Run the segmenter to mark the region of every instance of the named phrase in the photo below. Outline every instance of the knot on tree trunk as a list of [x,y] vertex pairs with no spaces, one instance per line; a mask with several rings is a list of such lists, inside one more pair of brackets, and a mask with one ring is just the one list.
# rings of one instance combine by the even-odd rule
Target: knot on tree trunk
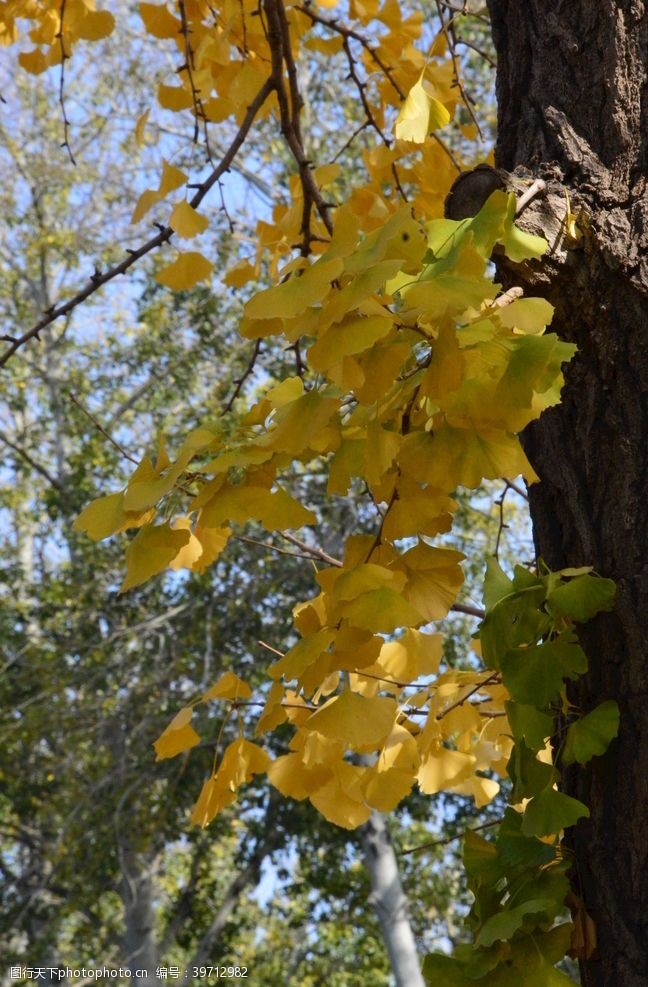
[[515,263],[506,258],[500,248],[496,248],[498,269],[506,274],[507,287],[513,284],[521,284],[535,290],[548,289],[559,276],[564,277],[566,267],[571,267],[578,263],[574,253],[582,252],[584,236],[589,232],[587,209],[576,203],[566,187],[560,169],[554,165],[547,165],[533,172],[520,165],[511,172],[480,163],[475,169],[461,173],[454,182],[446,198],[444,211],[447,219],[460,220],[475,216],[485,204],[492,193],[498,190],[514,193],[518,202],[516,225],[524,231],[544,238],[549,244],[547,254],[539,261]]

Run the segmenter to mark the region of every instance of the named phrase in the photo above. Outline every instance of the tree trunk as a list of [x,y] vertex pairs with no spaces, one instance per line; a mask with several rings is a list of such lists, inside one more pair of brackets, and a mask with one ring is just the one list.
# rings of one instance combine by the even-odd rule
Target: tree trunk
[[128,847],[120,854],[122,869],[122,877],[119,887],[124,909],[123,965],[132,971],[131,980],[132,987],[149,987],[159,982],[156,978],[156,971],[159,959],[155,934],[155,913],[153,897],[154,883],[153,868],[150,864],[142,866],[136,853]]
[[[648,196],[647,192],[648,108],[648,14],[640,0],[488,0],[498,55],[498,118],[497,167],[510,172],[520,164],[549,180],[549,196],[528,219],[536,229],[548,217],[555,249],[542,264],[500,267],[506,287],[522,279],[534,294],[543,294],[557,307],[552,330],[578,345],[578,354],[566,371],[562,405],[545,413],[524,435],[525,450],[542,481],[529,489],[536,550],[551,568],[587,564],[616,581],[619,593],[614,614],[600,615],[581,635],[591,665],[588,675],[570,691],[570,697],[584,713],[606,699],[616,699],[622,712],[619,737],[604,757],[563,773],[563,789],[588,804],[591,816],[567,834],[576,856],[572,882],[597,926],[598,950],[580,965],[585,987],[647,987],[648,978],[648,662],[645,655],[648,624]],[[582,234],[578,243],[565,239],[558,214],[567,188]]]
[[384,817],[374,810],[363,828],[362,834],[366,866],[370,876],[372,888],[370,902],[378,918],[397,987],[425,987],[408,912],[407,900],[401,884],[397,860]]

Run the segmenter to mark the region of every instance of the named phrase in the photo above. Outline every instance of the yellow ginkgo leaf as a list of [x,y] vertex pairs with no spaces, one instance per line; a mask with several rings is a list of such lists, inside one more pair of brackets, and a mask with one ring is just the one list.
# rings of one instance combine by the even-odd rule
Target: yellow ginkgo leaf
[[412,772],[396,768],[392,768],[379,773],[374,771],[367,779],[365,790],[365,799],[372,808],[382,812],[392,812],[398,805],[410,792],[414,784],[415,778]]
[[[158,466],[149,469],[144,466],[136,471],[131,478],[124,494],[124,508],[129,511],[143,510],[156,504],[158,500],[171,491],[175,483],[182,474],[193,456],[193,452],[190,448],[184,450],[173,465],[166,467],[169,462],[167,457],[158,457]],[[160,476],[161,470],[165,470],[164,475]]]
[[213,686],[202,695],[202,700],[221,699],[250,699],[252,695],[250,687],[232,671],[226,671]]
[[283,283],[255,294],[245,306],[244,311],[246,317],[250,319],[269,319],[274,317],[291,318],[298,316],[310,306],[322,301],[331,289],[332,282],[341,274],[344,265],[340,257],[329,260],[321,260],[306,268],[299,275],[295,274]]
[[184,568],[193,569],[196,563],[202,554],[203,548],[200,541],[190,529],[191,522],[189,517],[175,519],[171,526],[175,530],[184,530],[189,531],[189,540],[186,545],[182,546],[175,558],[169,563],[169,567],[173,570],[179,570]]
[[182,238],[191,238],[203,232],[209,224],[207,218],[201,215],[186,201],[181,201],[174,206],[169,220],[169,224],[174,231]]
[[178,168],[170,164],[165,160],[163,163],[163,171],[159,186],[159,191],[161,196],[165,196],[183,186],[187,180],[187,176],[185,172]]
[[394,134],[397,139],[419,143],[424,143],[429,134],[434,130],[446,125],[450,119],[450,114],[444,105],[427,91],[422,75],[412,88],[401,107],[394,126]]
[[243,286],[253,278],[257,276],[257,268],[247,260],[241,260],[229,268],[223,279],[225,284],[230,287],[238,288]]
[[340,695],[334,698],[309,718],[305,729],[314,730],[332,740],[343,739],[349,748],[360,751],[372,749],[384,742],[393,727],[398,707],[394,699],[383,697],[366,698],[347,689]]
[[392,329],[393,321],[382,316],[373,316],[368,318],[352,318],[331,327],[309,350],[309,364],[316,370],[325,370],[345,356],[361,352],[372,346],[377,340],[382,338]]
[[514,328],[525,333],[538,335],[543,333],[546,327],[553,318],[554,308],[546,299],[531,297],[529,298],[520,298],[507,305],[503,306],[496,313],[501,323],[508,328]]
[[43,52],[38,48],[28,52],[23,52],[18,55],[18,61],[22,68],[31,74],[37,75],[43,73],[49,67],[47,58]]
[[282,706],[282,702],[284,698],[284,688],[280,682],[273,682],[269,691],[265,705],[255,727],[255,737],[275,728],[286,720],[287,716],[286,711]]
[[443,747],[432,748],[424,758],[418,772],[417,778],[420,789],[426,794],[434,794],[464,781],[474,770],[475,758],[471,755]]
[[355,829],[369,818],[372,810],[362,801],[354,799],[346,793],[337,777],[333,776],[329,781],[310,796],[310,801],[326,819],[334,824],[347,829]]
[[477,808],[481,808],[492,801],[494,797],[499,793],[500,786],[496,781],[477,775],[473,775],[451,787],[454,793],[473,797]]
[[130,220],[131,224],[139,222],[150,209],[160,201],[162,197],[158,191],[149,189],[142,192],[139,197]]
[[322,654],[326,652],[329,646],[335,638],[336,634],[334,629],[325,628],[313,634],[302,637],[282,658],[270,667],[269,673],[275,680],[283,677],[288,681],[300,678],[308,667],[318,660]]
[[224,549],[231,533],[231,529],[227,527],[204,527],[199,524],[196,528],[194,533],[203,548],[201,554],[191,567],[193,571],[201,574],[217,559]]
[[423,622],[423,614],[397,591],[384,587],[363,594],[355,599],[341,605],[338,610],[353,626],[375,632],[389,633],[400,627],[417,626]]
[[185,706],[179,711],[169,725],[168,730],[173,730],[175,731],[180,730],[190,722],[193,716],[193,707],[189,706]]
[[199,825],[204,828],[227,806],[236,801],[236,792],[218,780],[217,776],[212,776],[204,782],[197,802],[193,809],[190,821],[193,825]]
[[375,765],[376,771],[381,774],[395,768],[409,773],[413,778],[419,766],[420,759],[416,741],[408,729],[400,724],[396,724],[390,733]]
[[241,737],[228,745],[225,751],[217,773],[217,780],[234,790],[251,779],[254,774],[266,772],[271,763],[269,755],[261,747]]
[[165,4],[140,3],[139,6],[140,15],[144,24],[147,34],[160,39],[177,38],[181,28],[181,22],[171,14]]
[[189,290],[202,280],[208,277],[213,267],[212,263],[200,253],[192,251],[180,254],[173,263],[162,269],[156,275],[156,281],[175,291]]
[[155,511],[151,509],[143,511],[125,511],[124,506],[124,493],[120,492],[99,498],[88,504],[74,522],[73,527],[75,531],[84,532],[93,540],[101,540],[113,534],[148,522],[153,518]]
[[285,796],[301,801],[322,787],[332,776],[332,769],[322,764],[306,766],[303,761],[300,753],[294,752],[280,757],[273,761],[267,771],[268,779],[274,787]]
[[459,563],[465,558],[462,553],[449,549],[433,547],[422,541],[404,554],[401,560],[409,576],[404,596],[423,616],[426,620],[437,620],[446,616],[463,582],[463,574]]
[[115,18],[109,11],[98,11],[88,10],[77,28],[78,33],[78,37],[87,40],[99,40],[108,36],[113,32],[115,25]]
[[239,738],[228,745],[224,753],[218,771],[205,782],[191,817],[191,823],[206,827],[221,810],[236,800],[236,789],[251,779],[254,774],[265,772],[270,764],[270,758],[260,747],[242,738]]
[[180,549],[189,542],[190,534],[188,530],[173,530],[167,523],[157,526],[149,526],[142,528],[130,543],[126,556],[126,576],[120,588],[121,593],[144,582],[154,575],[164,570],[177,555]]
[[383,644],[376,664],[390,677],[397,681],[410,682],[421,676],[435,674],[438,670],[442,654],[442,636],[438,634],[425,634],[410,627],[400,639]]
[[168,86],[161,83],[158,88],[158,101],[163,108],[175,111],[179,111],[190,108],[193,104],[194,97],[191,89],[180,86]]
[[200,737],[190,724],[193,711],[190,707],[184,707],[176,716],[154,744],[157,760],[173,757],[190,749],[200,743]]

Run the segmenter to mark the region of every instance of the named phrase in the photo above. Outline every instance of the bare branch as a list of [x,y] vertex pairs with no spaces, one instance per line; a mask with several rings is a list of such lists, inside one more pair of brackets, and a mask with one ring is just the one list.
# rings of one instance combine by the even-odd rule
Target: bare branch
[[[5,365],[15,352],[33,338],[40,338],[41,331],[61,317],[69,313],[104,285],[120,275],[124,274],[140,259],[170,240],[174,232],[169,226],[161,228],[160,232],[135,250],[129,250],[124,260],[102,272],[97,271],[91,276],[87,285],[67,301],[51,307],[35,325],[21,336],[15,338],[11,344],[0,357],[0,367]],[[234,139],[218,165],[204,182],[197,186],[197,191],[190,201],[190,205],[196,209],[219,179],[229,168],[245,140],[258,112],[274,88],[273,80],[268,78],[250,105]]]
[[65,63],[69,56],[66,52],[64,41],[63,30],[66,0],[61,0],[60,9],[60,17],[59,30],[56,36],[60,42],[61,63],[61,67],[59,79],[59,103],[61,108],[64,131],[64,140],[60,146],[66,149],[71,163],[76,167],[76,162],[69,141],[69,131],[70,123],[67,116],[64,91],[65,81]]
[[94,425],[97,429],[120,453],[132,463],[138,465],[138,460],[125,450],[110,434],[95,417],[71,392],[67,392],[67,395],[70,399]]
[[21,457],[53,487],[61,492],[62,487],[58,480],[41,464],[36,461],[26,450],[16,444],[4,433],[0,431],[0,441],[3,442]]

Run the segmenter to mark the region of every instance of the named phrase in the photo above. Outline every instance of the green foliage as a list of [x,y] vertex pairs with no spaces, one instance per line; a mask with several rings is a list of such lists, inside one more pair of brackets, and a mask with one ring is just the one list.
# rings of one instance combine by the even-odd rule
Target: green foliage
[[486,614],[479,632],[485,656],[499,671],[512,700],[505,704],[513,742],[507,771],[512,783],[510,798],[514,806],[507,809],[494,842],[468,831],[464,843],[464,863],[474,900],[469,917],[474,943],[457,948],[453,958],[433,954],[425,959],[424,972],[428,980],[464,986],[482,980],[490,986],[521,983],[544,987],[573,982],[553,967],[569,948],[571,924],[554,925],[564,911],[569,885],[566,874],[570,862],[561,854],[560,833],[588,814],[587,806],[557,790],[559,765],[603,754],[618,730],[618,707],[610,700],[570,725],[563,740],[559,734],[563,710],[568,709],[564,685],[587,670],[587,662],[571,626],[613,606],[614,584],[587,571],[550,572],[542,565],[538,575],[518,566],[511,580],[494,560],[488,563],[485,582]]

